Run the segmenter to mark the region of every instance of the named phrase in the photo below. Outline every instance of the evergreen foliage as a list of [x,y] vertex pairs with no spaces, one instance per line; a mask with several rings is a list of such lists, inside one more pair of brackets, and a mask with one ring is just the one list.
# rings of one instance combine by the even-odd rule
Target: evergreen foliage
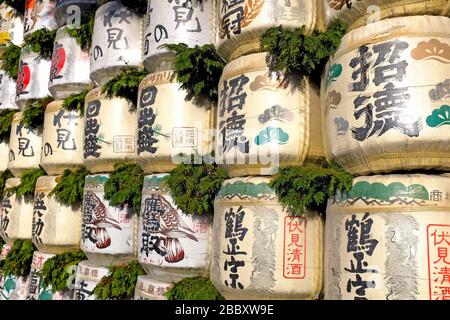
[[306,31],[304,26],[292,30],[279,26],[268,29],[261,37],[260,41],[261,49],[268,52],[267,61],[269,68],[273,71],[282,71],[287,79],[291,78],[295,74],[312,77],[314,81],[319,83],[320,75],[329,57],[333,55],[339,47],[341,40],[345,33],[346,28],[343,22],[337,20],[332,22],[326,32],[315,31],[310,35],[306,35]]
[[160,47],[175,52],[176,56],[175,60],[173,64],[174,71],[177,77],[177,81],[181,83],[181,88],[187,90],[187,100],[204,97],[216,102],[218,99],[218,89],[220,77],[225,66],[225,62],[217,53],[213,45],[196,46],[192,49],[182,42],[178,44],[165,44]]
[[[185,213],[193,215],[201,215],[213,212],[213,203],[216,195],[220,189],[224,180],[228,179],[228,175],[226,170],[216,164],[209,164],[204,162],[201,164],[180,164],[172,171],[165,182],[165,184],[169,189],[176,205]],[[191,163],[194,163],[193,156]]]
[[224,300],[224,299],[213,285],[209,278],[203,277],[195,277],[193,278],[187,278],[180,281],[172,285],[165,295],[168,300]]
[[68,205],[74,205],[80,203],[82,203],[83,199],[85,180],[86,176],[92,174],[84,167],[74,170],[66,169],[55,187],[52,191],[50,195],[53,195],[61,204]]
[[44,97],[46,98],[32,99],[28,100],[26,104],[22,114],[22,118],[20,122],[23,125],[28,128],[36,128],[42,126],[44,121],[45,109],[48,104],[54,100],[50,97]]
[[87,259],[84,253],[80,250],[81,251],[68,253],[58,254],[47,260],[44,264],[41,273],[43,280],[44,287],[51,285],[53,293],[60,292],[68,289],[68,279],[74,274],[68,272],[69,267],[78,265],[82,261]]
[[17,186],[10,189],[13,192],[19,197],[25,196],[24,197],[34,196],[35,189],[36,183],[39,177],[46,175],[45,171],[40,168],[38,169],[30,169],[23,172],[21,176],[20,184]]
[[140,84],[147,74],[146,72],[137,69],[133,67],[127,67],[118,75],[111,80],[106,83],[102,88],[102,93],[106,94],[110,98],[114,96],[124,98],[133,104],[133,108],[136,108],[137,104],[139,84]]
[[0,272],[6,276],[10,275],[18,277],[26,277],[30,274],[34,251],[37,250],[31,240],[16,240],[13,245],[11,250],[7,255],[4,261],[3,266]]
[[5,189],[6,181],[11,178],[13,178],[13,176],[9,169],[4,170],[6,171],[1,172],[0,177],[0,199],[4,193]]
[[84,115],[85,100],[86,96],[89,92],[89,90],[86,90],[78,94],[73,95],[65,99],[64,98],[63,107],[64,108],[68,110],[72,110],[79,111],[82,116]]
[[343,169],[337,165],[324,162],[321,166],[310,166],[281,168],[273,178],[269,185],[274,190],[277,195],[279,200],[285,207],[291,215],[300,216],[304,214],[306,209],[316,210],[320,213],[325,213],[327,202],[329,198],[335,195],[337,191],[344,193],[349,192],[352,186],[353,177]]
[[134,261],[130,263],[111,267],[109,275],[102,278],[95,288],[93,292],[97,300],[126,300],[133,299],[138,276],[145,275],[145,271],[137,261]]
[[21,47],[17,46],[10,42],[8,46],[6,47],[4,51],[0,56],[0,65],[2,70],[12,79],[16,80],[17,78],[19,67],[21,51]]
[[71,28],[67,27],[65,30],[68,35],[76,39],[77,42],[83,50],[86,50],[90,48],[92,43],[92,36],[93,36],[95,12],[93,12],[92,15],[87,23],[81,24],[80,28]]
[[126,205],[133,208],[138,216],[140,212],[144,175],[144,173],[140,167],[136,164],[119,163],[115,165],[114,170],[105,184],[104,189],[105,194],[104,195],[105,199],[109,200],[111,205],[123,208]]
[[36,31],[26,37],[25,41],[25,45],[29,47],[33,51],[37,53],[42,57],[46,59],[51,59],[52,57],[55,39],[57,30],[53,30],[51,31],[47,29],[43,28]]
[[13,117],[17,110],[0,110],[0,142],[5,140],[9,140],[10,136],[11,129]]

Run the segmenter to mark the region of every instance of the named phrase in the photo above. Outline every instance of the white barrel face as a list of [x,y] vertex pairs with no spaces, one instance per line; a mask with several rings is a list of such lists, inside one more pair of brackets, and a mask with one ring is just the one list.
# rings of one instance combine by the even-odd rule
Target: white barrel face
[[170,282],[177,281],[183,278],[209,274],[211,236],[212,230],[212,216],[194,216],[186,214],[176,206],[168,190],[163,187],[164,180],[168,174],[145,176],[143,189],[139,233],[139,244],[138,259],[140,263],[153,278],[163,281]]
[[337,198],[328,205],[325,243],[325,299],[334,300],[442,300],[445,296],[442,286],[446,276],[441,272],[446,265],[446,253],[449,247],[447,239],[450,230],[449,201],[445,196],[449,191],[449,178],[429,175],[387,175],[383,176],[359,177],[354,181],[354,187],[347,196]]
[[24,25],[24,38],[36,31],[44,28],[50,30],[54,30],[58,27],[54,18],[55,0],[27,0],[25,4]]
[[120,73],[124,67],[142,67],[143,63],[143,45],[142,18],[135,13],[130,9],[122,5],[120,1],[112,1],[103,5],[96,11],[90,56],[91,74],[91,79],[97,87],[102,85]]
[[214,25],[214,0],[195,1],[197,0],[169,1],[149,0],[148,8],[144,26],[145,30],[144,39],[144,64],[146,69],[150,72],[170,70],[174,55],[165,49],[159,48],[161,45],[168,44],[186,43],[190,48],[198,45],[213,44],[215,34]]
[[305,27],[306,32],[311,32],[315,26],[318,7],[316,1],[304,0],[245,0],[239,1],[217,0],[216,9],[216,46],[219,53],[228,61],[230,61],[247,54],[261,51],[259,41],[262,34],[271,27],[277,27],[280,25],[291,28]]
[[291,217],[284,211],[275,194],[268,186],[268,179],[259,177],[248,177],[226,180],[215,201],[214,234],[212,251],[211,280],[220,293],[227,299],[317,299],[322,289],[323,259],[323,222],[316,213],[309,212],[303,217]]
[[281,72],[270,72],[265,61],[266,54],[260,53],[245,56],[233,61],[226,66],[219,84],[219,101],[217,113],[216,154],[217,161],[225,166],[231,176],[272,175],[276,173],[280,167],[285,167],[291,165],[302,165],[306,158],[318,158],[323,157],[320,111],[318,107],[319,99],[317,91],[311,87],[309,80],[304,79],[303,91],[298,86],[298,80],[287,82]]
[[52,57],[49,82],[49,90],[55,99],[64,99],[70,96],[81,93],[82,91],[87,89],[91,86],[91,82],[89,74],[90,66],[90,62],[88,49],[82,49],[75,38],[67,34],[64,27],[58,30],[56,35]]
[[8,161],[9,153],[9,143],[8,145],[7,141],[1,141],[0,144],[0,160],[1,158],[0,165],[0,172],[5,172],[3,171],[7,170]]
[[63,174],[65,169],[75,169],[81,167],[83,164],[84,120],[79,111],[70,111],[62,107],[63,101],[54,101],[47,106],[45,114],[42,138],[42,143],[43,149],[41,155],[41,167],[50,175]]
[[132,261],[137,252],[137,238],[138,220],[135,215],[133,209],[126,207],[122,208],[110,206],[109,201],[104,199],[104,185],[110,176],[104,174],[102,175],[95,175],[86,177],[83,205],[83,213],[81,243],[80,247],[92,263],[99,266],[106,266]]
[[36,128],[28,128],[23,126],[20,122],[22,118],[22,113],[20,112],[15,114],[14,115],[11,130],[9,145],[10,148],[8,162],[8,168],[15,177],[20,177],[25,170],[39,168],[40,158],[41,160],[42,138],[42,127]]
[[138,276],[138,278],[135,291],[134,300],[167,300],[165,294],[172,284],[153,279],[149,276]]
[[192,101],[186,101],[186,92],[180,88],[180,84],[175,81],[173,70],[149,74],[140,84],[137,130],[137,161],[146,172],[156,172],[160,173],[169,172],[175,168],[178,164],[191,159],[191,155],[205,155],[212,149],[211,132],[214,127],[214,117],[215,109],[210,102],[196,103]]
[[19,108],[15,101],[16,95],[16,82],[11,78],[2,70],[0,70],[0,110],[7,109],[12,110],[19,109]]
[[96,300],[96,297],[93,293],[94,289],[103,277],[109,275],[109,269],[105,268],[94,265],[92,262],[86,260],[79,263],[78,265],[75,282],[75,290],[73,300]]
[[21,46],[23,43],[23,19],[17,11],[13,8],[5,4],[0,4],[0,19],[2,22],[0,28],[0,53],[7,47],[10,41],[17,46]]
[[[450,96],[447,89],[450,82],[450,23],[449,18],[424,16],[390,19],[355,30],[344,37],[340,48],[329,64],[322,85],[322,101],[325,147],[328,159],[338,163],[351,173],[359,175],[382,172],[391,172],[396,170],[425,169],[449,170],[450,166]],[[445,30],[440,34],[435,34],[436,29]]]
[[131,110],[132,106],[130,102],[122,98],[107,98],[101,94],[101,89],[99,88],[91,91],[86,98],[85,113],[84,117],[85,121],[84,132],[84,164],[91,172],[95,173],[112,172],[114,169],[114,165],[120,162],[135,162],[136,158],[136,138],[137,114],[136,110]]
[[30,277],[18,277],[11,275],[8,276],[0,275],[0,301],[5,300],[26,300],[28,292],[28,289],[30,281]]

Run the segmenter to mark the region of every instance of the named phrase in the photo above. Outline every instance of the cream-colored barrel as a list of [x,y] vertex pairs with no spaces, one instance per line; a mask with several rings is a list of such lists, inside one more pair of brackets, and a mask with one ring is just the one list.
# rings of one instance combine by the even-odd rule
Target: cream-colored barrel
[[18,12],[13,8],[3,3],[0,6],[0,18],[1,22],[0,29],[0,54],[4,51],[11,41],[14,45],[21,46],[23,43],[23,23],[22,18]]
[[351,30],[364,26],[370,23],[378,22],[384,19],[407,16],[434,15],[438,15],[449,16],[450,2],[447,0],[360,0],[356,1],[338,0],[320,0],[324,3],[326,19],[325,20],[329,22],[333,20],[338,19],[347,24]]
[[42,57],[37,53],[31,50],[30,47],[24,47],[21,51],[16,87],[16,103],[22,110],[28,101],[29,100],[43,98],[51,95],[48,89],[48,81],[50,73],[51,61]]
[[[9,253],[12,248],[10,245],[6,244],[4,244],[1,249],[0,252],[0,261],[1,261],[5,260],[8,253]],[[1,222],[1,218],[0,216],[0,220]],[[1,233],[0,235],[1,237]]]
[[84,128],[84,120],[78,111],[69,111],[63,107],[63,101],[53,101],[47,107],[45,113],[42,140],[43,150],[41,156],[41,167],[50,175],[63,174],[64,170],[68,168],[74,169],[83,166]]
[[54,30],[58,27],[54,18],[55,0],[26,0],[25,8],[24,23],[24,36],[26,37],[36,31],[42,29]]
[[30,277],[17,277],[12,275],[6,276],[0,273],[0,301],[5,300],[26,300],[28,292],[29,282]]
[[139,242],[138,259],[140,263],[152,278],[165,282],[176,282],[184,278],[202,275],[208,277],[210,264],[210,251],[212,232],[212,216],[194,216],[186,214],[175,205],[170,193],[164,186],[164,182],[169,174],[148,175],[144,179],[139,229]]
[[161,45],[183,43],[191,47],[198,45],[213,44],[215,36],[214,21],[215,0],[191,1],[190,0],[181,2],[171,1],[149,0],[144,25],[144,65],[147,71],[151,72],[168,70],[172,69],[172,65],[175,55],[166,49],[159,48]]
[[322,85],[322,108],[325,146],[327,158],[341,165],[348,171],[357,175],[413,169],[439,169],[448,170],[450,166],[450,96],[447,89],[450,82],[450,19],[443,17],[422,16],[420,17],[404,17],[385,20],[380,25],[372,24],[355,30],[344,36],[340,48],[328,65]]
[[224,69],[219,86],[219,104],[217,112],[216,161],[225,166],[231,176],[266,175],[271,175],[277,172],[278,168],[293,165],[301,165],[307,160],[315,161],[320,158],[324,157],[322,143],[319,93],[305,77],[302,85],[303,89],[299,88],[299,80],[285,82],[283,76],[280,72],[270,72],[265,61],[266,53],[259,53],[245,56],[231,62]]
[[44,287],[43,278],[41,274],[45,262],[54,256],[54,254],[49,254],[37,251],[34,251],[33,258],[31,268],[27,298],[27,300],[70,300],[73,296],[73,290],[67,290],[62,292],[52,293],[52,286]]
[[50,194],[58,182],[61,176],[44,176],[39,178],[36,183],[34,204],[33,217],[33,226],[32,239],[38,250],[46,253],[59,254],[72,251],[78,251],[81,238],[81,205],[66,206],[60,203]]
[[450,247],[449,237],[450,227],[450,200],[448,196],[450,189],[450,177],[423,175],[387,175],[355,178],[352,190],[346,195],[337,197],[328,205],[325,244],[325,299],[414,300],[441,300],[448,296],[445,291],[446,273],[443,269],[448,266],[447,252]]
[[79,263],[78,265],[75,282],[75,290],[73,300],[96,300],[96,297],[93,292],[96,286],[100,281],[102,277],[109,275],[109,271],[107,268],[99,267],[87,260],[86,260]]
[[19,109],[19,108],[15,101],[16,93],[16,82],[11,78],[2,70],[0,70],[0,111],[4,109],[11,109],[9,110]]
[[124,67],[136,67],[141,68],[143,65],[143,19],[133,11],[125,6],[119,1],[112,1],[106,3],[97,9],[95,19],[90,56],[90,64],[91,70],[90,77],[96,86],[100,86],[120,73]]
[[[18,197],[10,191],[7,191],[2,201],[3,212],[1,222],[1,235],[8,245],[12,246],[15,240],[27,240],[32,238],[33,205],[33,198],[26,196]],[[5,185],[5,189],[9,189],[17,186],[21,183],[19,178],[11,178],[6,181]]]
[[207,101],[200,102],[186,101],[186,92],[180,88],[180,84],[174,78],[173,70],[149,74],[140,84],[137,129],[137,160],[140,166],[147,172],[169,172],[179,164],[191,160],[191,155],[204,155],[211,151],[211,132],[214,127],[214,118],[215,108]]
[[167,300],[165,294],[172,284],[153,279],[149,276],[138,276],[137,282],[135,290],[134,300]]
[[25,170],[39,168],[40,158],[41,160],[42,134],[42,127],[34,128],[33,129],[24,127],[20,122],[22,118],[22,112],[14,114],[13,119],[9,144],[10,152],[9,150],[8,168],[15,177],[20,177]]
[[317,213],[309,211],[302,217],[291,217],[278,201],[274,191],[268,187],[269,179],[261,177],[233,178],[225,181],[215,201],[214,208],[214,234],[212,250],[211,280],[220,293],[227,299],[249,299],[317,299],[322,290],[323,280],[323,222]]
[[8,141],[2,140],[4,141],[0,141],[0,173],[5,171],[7,169],[9,154],[9,145]]
[[64,99],[75,94],[78,94],[91,86],[91,82],[89,74],[90,66],[90,62],[88,49],[82,49],[75,38],[71,36],[67,33],[67,29],[65,27],[58,29],[54,44],[48,88],[52,95],[56,99]]
[[109,98],[101,94],[101,88],[97,88],[89,92],[86,98],[84,142],[84,164],[91,172],[95,173],[112,172],[114,169],[114,165],[120,162],[131,162],[136,160],[136,142],[137,112],[131,111],[132,107],[131,103],[123,98],[113,97]]
[[108,174],[87,176],[85,182],[83,205],[83,213],[81,243],[80,247],[91,262],[98,266],[106,267],[128,262],[134,259],[137,254],[137,247],[138,221],[132,208],[125,206],[124,208],[114,207],[109,204],[109,201],[104,199],[104,185],[110,176]]
[[247,54],[261,51],[260,44],[260,37],[267,30],[272,27],[277,27],[281,25],[288,28],[295,28],[304,26],[306,32],[310,32],[314,29],[316,22],[316,17],[318,10],[318,2],[309,0],[245,0],[239,1],[217,0],[216,11],[216,46],[219,53],[228,61],[230,61]]
[[57,24],[61,27],[66,25],[70,25],[76,22],[74,18],[74,12],[81,15],[81,22],[88,21],[92,12],[96,9],[96,0],[56,0],[54,15]]

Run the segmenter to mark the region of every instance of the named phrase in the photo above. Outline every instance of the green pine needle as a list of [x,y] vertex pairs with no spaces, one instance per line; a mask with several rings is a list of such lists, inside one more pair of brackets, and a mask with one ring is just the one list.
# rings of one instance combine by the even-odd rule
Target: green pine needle
[[22,173],[20,183],[18,186],[8,189],[8,191],[12,191],[14,193],[19,197],[23,197],[34,196],[35,188],[37,180],[40,177],[46,175],[45,171],[40,168],[38,169],[31,169],[27,170]]
[[1,110],[0,113],[0,141],[8,140],[10,137],[11,128],[12,124],[13,117],[17,110]]
[[93,11],[93,13],[88,22],[84,24],[81,25],[79,29],[75,28],[71,28],[67,27],[65,30],[68,35],[76,39],[77,42],[83,50],[86,50],[90,48],[92,43],[92,38],[94,27],[95,16]]
[[120,97],[126,99],[133,104],[132,109],[135,109],[137,105],[138,93],[139,86],[140,84],[147,74],[145,71],[140,71],[133,67],[127,67],[118,75],[111,80],[106,83],[102,88],[102,93],[107,95],[109,98],[114,97]]
[[86,176],[92,174],[84,167],[74,170],[66,169],[55,187],[50,194],[54,196],[60,203],[68,206],[77,204],[82,203],[83,199],[85,180]]
[[4,170],[6,171],[1,172],[0,177],[0,199],[3,194],[4,194],[6,182],[9,179],[14,177],[10,171],[9,169]]
[[57,30],[53,30],[51,31],[44,28],[36,31],[26,37],[25,41],[25,45],[29,47],[33,51],[37,53],[42,57],[46,59],[51,59],[52,57],[55,39]]
[[165,184],[170,190],[171,195],[179,209],[188,214],[195,215],[201,215],[213,212],[213,203],[216,195],[220,189],[224,180],[228,179],[227,171],[215,164],[201,163],[203,164],[180,164],[172,171],[165,182]]
[[89,92],[89,90],[86,90],[78,94],[74,95],[73,95],[65,99],[64,98],[63,107],[64,108],[68,110],[72,110],[79,111],[82,116],[84,115],[84,111],[85,101],[86,96]]
[[68,280],[74,274],[69,272],[68,268],[73,266],[77,266],[80,262],[87,259],[86,255],[81,251],[71,253],[65,253],[56,255],[46,261],[43,266],[41,273],[43,280],[44,287],[47,287],[51,285],[53,293],[60,292],[68,289]]
[[288,80],[295,74],[311,77],[316,83],[320,82],[320,75],[329,57],[335,53],[339,46],[346,28],[342,21],[336,20],[331,24],[326,32],[315,31],[310,35],[306,35],[304,26],[292,30],[279,26],[268,29],[261,37],[260,41],[261,49],[268,52],[267,61],[269,68],[273,71],[282,71]]
[[2,70],[12,79],[16,80],[17,78],[19,67],[21,52],[21,47],[17,46],[10,42],[8,46],[6,47],[4,51],[0,56],[0,65]]
[[16,240],[13,245],[11,251],[7,255],[4,261],[1,273],[6,276],[12,275],[18,277],[28,277],[30,273],[33,257],[34,251],[37,250],[31,240]]
[[54,100],[50,97],[44,97],[46,98],[32,99],[28,100],[23,111],[22,118],[20,122],[23,125],[28,128],[36,128],[42,126],[44,121],[45,109],[48,104]]
[[133,299],[138,276],[145,275],[145,271],[137,261],[134,261],[125,265],[114,266],[110,268],[110,274],[102,278],[95,288],[93,292],[97,300],[128,300]]
[[269,185],[276,193],[280,202],[285,206],[287,210],[291,215],[300,216],[304,214],[306,209],[311,209],[322,214],[325,213],[327,202],[329,198],[335,195],[337,191],[344,192],[349,192],[352,186],[353,176],[340,167],[334,164],[323,163],[321,167],[312,166],[282,168],[273,178]]
[[23,16],[25,11],[25,0],[0,0],[0,4],[4,4],[3,3],[15,9],[18,13],[19,14]]
[[172,285],[165,295],[168,300],[224,300],[224,299],[213,285],[209,278],[203,277],[195,277],[193,278],[187,278],[180,281]]
[[140,213],[141,202],[144,176],[144,171],[136,164],[119,163],[115,165],[114,170],[110,175],[109,179],[106,182],[104,188],[105,196],[104,194],[105,199],[109,200],[112,206],[117,206],[122,208],[126,205],[133,208],[138,216]]
[[218,85],[223,69],[225,65],[225,61],[218,55],[213,45],[196,46],[192,49],[182,42],[178,44],[166,44],[159,47],[175,52],[176,56],[173,66],[177,79],[181,84],[181,88],[187,90],[187,100],[204,97],[212,101],[217,102],[218,98]]

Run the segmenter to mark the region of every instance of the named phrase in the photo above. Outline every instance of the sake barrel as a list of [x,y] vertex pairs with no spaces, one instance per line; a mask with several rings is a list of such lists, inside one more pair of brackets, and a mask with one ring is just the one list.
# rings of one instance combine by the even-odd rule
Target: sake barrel
[[[385,20],[382,25],[376,27],[372,24],[355,30],[344,37],[340,48],[327,67],[327,74],[322,83],[322,105],[324,117],[324,136],[327,158],[340,164],[348,171],[356,175],[414,169],[439,169],[448,170],[450,166],[450,96],[448,89],[450,82],[450,20],[445,17],[420,16],[422,17],[404,17]],[[435,30],[441,30],[438,35]]]
[[18,277],[11,275],[6,276],[0,273],[0,300],[26,300],[28,291],[29,281],[29,277]]
[[405,16],[434,15],[449,15],[450,3],[446,0],[360,0],[356,1],[340,0],[322,0],[325,7],[325,13],[327,21],[339,19],[348,25],[351,30],[364,26],[370,23],[378,22],[384,19]]
[[54,30],[58,27],[54,18],[55,0],[26,0],[25,8],[24,23],[24,36],[25,38],[29,35],[38,30],[44,28],[50,30]]
[[134,300],[167,300],[165,296],[166,291],[170,288],[171,284],[170,283],[162,282],[158,280],[155,280],[148,276],[138,276],[137,282],[135,290]]
[[15,101],[16,93],[16,82],[12,79],[2,70],[0,70],[0,111],[4,109],[9,109],[13,110],[15,109],[19,109]]
[[[3,171],[7,170],[8,161],[9,151],[9,145],[7,140],[2,140],[4,141],[0,141],[0,173],[5,172]],[[1,195],[0,197],[1,199]]]
[[50,73],[51,61],[39,56],[39,54],[31,50],[30,47],[23,47],[21,53],[16,86],[16,104],[22,109],[24,108],[28,100],[42,98],[50,96],[50,93],[48,89],[48,81]]
[[27,300],[70,300],[73,296],[73,290],[66,290],[62,292],[52,293],[52,288],[50,284],[47,288],[43,282],[43,278],[41,274],[45,262],[54,256],[53,254],[49,254],[36,251],[34,251],[30,275],[29,280],[29,285],[28,289]]
[[200,102],[186,101],[186,92],[180,88],[180,84],[175,80],[173,70],[149,74],[140,84],[139,93],[137,133],[137,161],[146,172],[169,172],[179,164],[191,160],[191,155],[204,155],[211,151],[211,132],[214,127],[214,116],[215,108],[207,101]]
[[200,275],[209,276],[212,216],[195,216],[186,214],[175,205],[169,191],[163,186],[169,174],[159,174],[144,177],[139,232],[139,248],[138,259],[140,263],[152,278],[167,282],[175,282],[185,278]]
[[[6,191],[6,192],[2,201],[2,205],[3,213],[1,219],[1,235],[2,237],[8,245],[12,246],[15,240],[22,239],[31,239],[32,235],[33,205],[33,197],[26,196],[18,197],[12,191]],[[19,178],[11,178],[6,181],[5,185],[5,189],[9,189],[17,186],[21,183]]]
[[52,95],[56,99],[64,99],[68,97],[79,93],[89,88],[91,85],[89,74],[90,64],[88,49],[82,49],[75,38],[67,34],[67,28],[63,27],[63,28],[58,29],[55,40],[50,71],[50,75],[48,88]]
[[77,23],[77,19],[81,16],[80,23],[85,23],[89,20],[91,12],[95,11],[96,7],[96,0],[56,0],[55,7],[54,15],[56,23],[60,27],[67,25],[72,25]]
[[14,114],[13,119],[9,144],[10,149],[9,156],[8,168],[15,177],[20,177],[25,170],[39,168],[39,164],[41,156],[42,138],[42,127],[34,128],[28,128],[20,124],[22,117],[22,112],[18,113]]
[[266,53],[259,53],[245,56],[231,62],[224,69],[219,86],[219,103],[217,114],[216,161],[224,165],[231,176],[268,175],[276,173],[279,167],[294,165],[301,165],[306,161],[315,161],[323,157],[320,111],[318,92],[305,77],[303,80],[302,91],[299,87],[299,80],[286,81],[281,72],[270,72],[265,61]]
[[109,271],[107,268],[99,267],[92,263],[91,261],[86,260],[79,263],[77,270],[75,284],[74,300],[97,300],[93,292],[96,286],[100,281],[102,277],[109,275]]
[[225,59],[230,61],[247,54],[261,51],[260,46],[260,36],[271,27],[277,27],[281,25],[288,28],[295,28],[304,26],[307,33],[314,29],[316,22],[316,17],[318,10],[318,2],[307,0],[246,0],[238,1],[218,0],[216,10],[216,24],[217,28],[216,41],[216,46],[218,51]]
[[200,46],[213,43],[215,38],[214,17],[214,0],[194,1],[190,0],[176,1],[170,1],[150,0],[145,21],[144,52],[144,66],[150,72],[167,70],[171,69],[175,55],[167,50],[159,47],[166,44],[186,43],[189,47]]
[[0,27],[0,53],[8,46],[9,42],[11,42],[20,47],[23,43],[23,23],[21,18],[18,12],[13,8],[3,3],[0,6],[0,18],[1,22]]
[[86,98],[86,103],[84,134],[84,164],[92,173],[112,172],[114,169],[114,165],[120,162],[131,162],[136,160],[136,151],[135,146],[136,142],[137,112],[131,111],[132,107],[131,103],[127,100],[123,98],[113,97],[109,98],[101,94],[101,88],[97,88],[89,92]]
[[42,140],[43,150],[41,156],[41,167],[50,175],[63,174],[64,170],[68,168],[77,168],[83,166],[83,158],[84,120],[81,116],[79,111],[72,110],[71,112],[63,107],[63,101],[53,101],[47,107],[45,113]]
[[33,216],[33,227],[32,238],[34,243],[39,250],[46,253],[59,254],[78,250],[81,238],[80,230],[81,230],[81,205],[66,206],[60,203],[50,194],[62,176],[44,176],[39,178],[36,183]]
[[446,273],[444,269],[448,263],[447,251],[450,245],[449,239],[450,223],[450,202],[448,195],[450,188],[450,177],[414,174],[412,175],[394,175],[361,177],[355,178],[352,190],[346,195],[339,195],[328,205],[325,242],[325,299],[414,300],[444,300],[449,297],[445,289]]
[[96,265],[105,267],[131,261],[137,253],[137,243],[138,221],[132,208],[125,206],[123,208],[111,206],[108,200],[104,200],[104,185],[109,178],[107,174],[93,175],[86,177],[84,190],[81,247],[88,259]]
[[262,177],[247,177],[226,180],[216,198],[214,205],[214,235],[212,249],[211,282],[225,298],[230,300],[243,299],[253,300],[258,299],[317,299],[322,290],[323,260],[323,221],[316,212],[308,211],[301,217],[290,216],[279,202],[275,192],[268,187],[269,179]]
[[102,85],[119,74],[124,67],[142,67],[143,63],[143,53],[142,49],[143,35],[143,30],[142,18],[119,1],[112,1],[106,3],[97,9],[95,19],[91,50],[90,55],[91,79],[97,87]]

